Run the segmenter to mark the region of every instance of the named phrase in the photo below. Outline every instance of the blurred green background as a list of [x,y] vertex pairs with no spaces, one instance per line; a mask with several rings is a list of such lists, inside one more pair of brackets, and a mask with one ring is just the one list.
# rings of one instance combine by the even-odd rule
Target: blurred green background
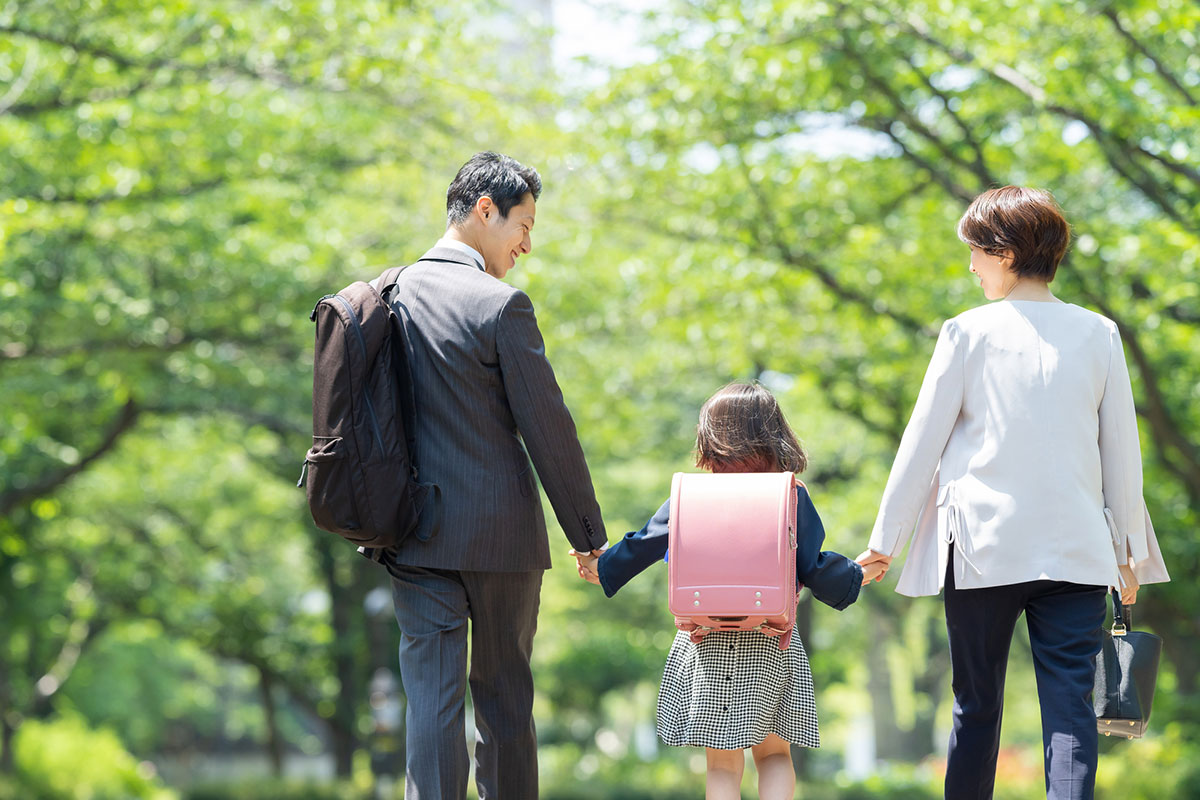
[[[811,455],[808,484],[828,528],[828,546],[852,556],[864,548],[887,472],[942,319],[983,302],[953,228],[969,199],[988,186],[1016,183],[1052,189],[1075,227],[1076,241],[1054,285],[1059,296],[1116,319],[1125,339],[1140,417],[1148,503],[1174,582],[1142,591],[1137,621],[1163,635],[1166,647],[1149,739],[1102,743],[1100,797],[1200,798],[1200,537],[1200,7],[1190,0],[796,0],[436,2],[432,0],[7,0],[0,16],[0,800],[144,798],[221,800],[395,798],[403,788],[403,699],[395,672],[396,632],[385,575],[334,536],[314,529],[296,481],[310,432],[312,306],[321,295],[417,257],[443,232],[445,185],[473,151],[495,148],[539,168],[545,184],[533,248],[509,278],[533,297],[549,354],[582,437],[612,539],[642,524],[668,494],[671,472],[689,468],[697,408],[723,382],[756,377],[775,390]],[[672,633],[663,570],[649,570],[612,601],[577,578],[557,530],[534,653],[542,786],[546,800],[702,797],[703,752],[657,745],[653,730],[656,686]],[[891,577],[842,614],[803,601],[802,632],[815,671],[824,747],[795,755],[803,798],[937,798],[949,720],[949,667],[939,601],[895,596]],[[1020,633],[1013,645],[998,798],[1042,797],[1039,726],[1028,647]]]

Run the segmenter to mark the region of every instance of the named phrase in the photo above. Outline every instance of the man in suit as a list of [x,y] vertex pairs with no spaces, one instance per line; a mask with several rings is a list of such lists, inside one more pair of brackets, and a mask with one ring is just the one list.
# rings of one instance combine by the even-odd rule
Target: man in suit
[[[476,782],[481,800],[530,800],[537,797],[537,762],[530,660],[543,571],[551,566],[548,536],[530,457],[568,540],[576,551],[598,553],[606,544],[605,530],[576,430],[545,354],[532,303],[525,293],[501,281],[521,255],[529,253],[541,181],[537,172],[501,154],[477,153],[459,171],[447,191],[448,229],[432,249],[401,273],[392,304],[405,329],[415,395],[415,458],[422,482],[435,484],[415,534],[387,554],[401,639],[400,667],[407,700],[407,800],[448,800],[466,796],[468,766],[463,698],[469,683],[474,707]],[[469,680],[467,658],[468,619],[471,639]]]

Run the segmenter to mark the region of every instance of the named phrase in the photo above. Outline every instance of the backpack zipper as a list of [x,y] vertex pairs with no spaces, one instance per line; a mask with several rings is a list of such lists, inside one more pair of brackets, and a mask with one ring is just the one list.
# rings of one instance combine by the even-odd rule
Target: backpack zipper
[[[331,296],[342,303],[347,310],[362,351],[365,365],[369,372],[370,366],[365,341],[357,316],[348,300],[339,294]],[[363,398],[365,402],[373,433],[377,442],[381,456],[386,452],[384,446],[375,412],[369,396],[368,385],[363,386]]]

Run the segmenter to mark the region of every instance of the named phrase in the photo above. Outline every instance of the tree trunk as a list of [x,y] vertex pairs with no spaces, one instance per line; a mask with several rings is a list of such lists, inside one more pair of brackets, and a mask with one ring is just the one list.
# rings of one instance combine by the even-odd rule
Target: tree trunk
[[923,671],[916,679],[914,689],[928,698],[928,706],[918,710],[914,722],[914,726],[908,742],[910,759],[915,762],[944,747],[945,743],[934,742],[933,736],[936,728],[937,712],[941,699],[948,684],[947,677],[950,670],[950,660],[948,647],[942,640],[941,634],[944,624],[941,612],[929,616],[925,635],[931,649]]
[[14,764],[12,743],[15,733],[15,729],[10,720],[7,702],[4,707],[0,708],[0,774],[9,775],[14,774]]
[[[917,762],[934,751],[933,734],[936,721],[936,710],[948,665],[948,656],[944,653],[930,653],[924,671],[915,675],[909,691],[930,697],[930,705],[925,709],[918,709],[910,727],[901,727],[897,722],[893,691],[894,677],[888,664],[886,643],[897,634],[898,621],[884,612],[870,616],[870,637],[877,645],[868,648],[866,659],[868,668],[868,689],[872,704],[872,720],[875,732],[875,751],[877,760]],[[927,635],[934,639],[936,635],[934,620],[927,629]]]
[[368,669],[368,664],[355,664],[353,649],[352,622],[354,613],[363,614],[347,581],[341,579],[334,547],[342,545],[327,534],[322,533],[315,541],[321,576],[324,580],[330,597],[331,626],[334,632],[332,655],[334,671],[339,687],[333,715],[329,720],[336,775],[340,778],[351,777],[353,755],[358,745],[355,723],[358,703],[362,699],[360,671]]
[[[875,736],[875,748],[876,758],[882,760],[894,760],[904,758],[904,733],[896,726],[891,673],[887,660],[885,646],[877,645],[868,648],[866,655],[868,671],[868,693],[871,699],[871,713]],[[871,640],[877,643],[886,642],[894,629],[888,617],[882,614],[872,614],[869,618]]]
[[259,687],[267,731],[267,749],[273,776],[282,778],[283,772],[283,760],[284,756],[282,739],[280,735],[277,718],[277,709],[273,691],[273,681],[269,672],[260,668],[259,673],[260,678]]
[[[10,668],[9,655],[12,651],[12,644],[9,640],[11,628],[7,627],[4,641],[0,641],[1,652],[0,659],[0,774],[12,775],[14,771],[12,744],[15,732],[15,727],[10,716],[13,712],[12,691],[9,675]],[[16,595],[11,578],[12,568],[17,560],[0,551],[0,602],[10,613],[13,606],[11,601]]]
[[1175,692],[1179,701],[1175,705],[1175,713],[1177,721],[1195,724],[1200,721],[1200,714],[1196,709],[1195,699],[1200,679],[1200,655],[1197,651],[1194,626],[1184,622],[1156,626],[1163,637],[1163,648],[1174,669],[1176,680]]
[[[811,640],[812,624],[812,611],[814,600],[811,595],[798,605],[795,624],[794,635],[807,647]],[[807,779],[810,775],[811,769],[810,752],[809,748],[799,747],[792,745],[790,749],[795,772],[798,778]]]

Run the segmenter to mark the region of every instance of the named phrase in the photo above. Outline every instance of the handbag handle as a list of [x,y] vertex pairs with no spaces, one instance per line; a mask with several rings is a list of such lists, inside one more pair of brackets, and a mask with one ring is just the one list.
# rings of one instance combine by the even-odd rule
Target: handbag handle
[[1112,636],[1124,636],[1132,627],[1132,608],[1121,603],[1121,596],[1118,589],[1112,588],[1111,593],[1113,612],[1113,624],[1111,630]]

